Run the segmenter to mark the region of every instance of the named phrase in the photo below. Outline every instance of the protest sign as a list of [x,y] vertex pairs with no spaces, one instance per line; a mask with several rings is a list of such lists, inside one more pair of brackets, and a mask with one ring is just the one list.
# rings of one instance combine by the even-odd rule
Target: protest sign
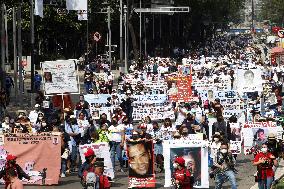
[[256,146],[266,141],[269,134],[274,134],[275,136],[276,137],[279,130],[283,130],[282,129],[281,127],[277,127],[276,123],[272,122],[248,122],[250,123],[245,123],[242,128],[242,132],[244,143],[244,153],[245,155],[250,154],[258,150]]
[[29,180],[24,179],[22,180],[24,184],[41,185],[51,185],[58,184],[61,166],[61,136],[54,136],[49,133],[33,134],[35,135],[29,134],[19,133],[17,134],[6,134],[4,140],[5,140],[4,145],[0,147],[0,157],[1,161],[0,165],[2,170],[4,168],[7,152],[16,156],[17,158],[17,162],[30,177],[32,178]]
[[186,102],[190,102],[191,100],[192,89],[191,88],[191,83],[192,81],[191,76],[177,76],[173,77],[168,77],[168,81],[170,81],[173,83],[175,83],[175,85],[172,85],[168,92],[169,96],[169,100],[175,102],[180,102],[178,101]]
[[144,140],[136,141],[127,140],[127,150],[129,161],[129,188],[155,188],[155,183],[156,183],[154,171],[154,167],[153,142],[152,140],[148,141]]
[[186,167],[192,170],[192,173],[195,179],[194,188],[209,188],[208,165],[208,149],[206,146],[206,142],[201,140],[186,140],[188,141],[180,140],[169,140],[167,141],[163,141],[163,153],[164,157],[165,177],[165,183],[164,187],[169,187],[173,184],[171,183],[173,170],[173,163],[176,157],[182,157],[185,159]]
[[43,88],[46,94],[55,94],[74,93],[79,93],[77,67],[76,69],[76,64],[74,61],[70,60],[61,60],[57,61],[47,61],[42,63],[43,83]]
[[90,148],[94,150],[97,159],[98,158],[103,158],[104,160],[104,175],[113,179],[114,177],[114,172],[112,164],[110,157],[110,154],[109,147],[108,143],[93,143],[91,144],[79,145],[79,151],[82,162],[85,162],[85,158],[84,153]]
[[250,92],[261,91],[263,90],[262,83],[263,83],[261,75],[261,71],[260,69],[252,68],[250,68],[245,69],[238,69],[237,74],[237,87],[238,91],[242,93],[245,92]]

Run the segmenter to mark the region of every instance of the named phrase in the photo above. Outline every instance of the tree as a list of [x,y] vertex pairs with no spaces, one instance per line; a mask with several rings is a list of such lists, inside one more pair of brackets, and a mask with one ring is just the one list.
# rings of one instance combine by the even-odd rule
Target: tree
[[263,20],[270,20],[270,21],[279,25],[283,25],[284,21],[284,1],[280,0],[262,0],[261,15]]

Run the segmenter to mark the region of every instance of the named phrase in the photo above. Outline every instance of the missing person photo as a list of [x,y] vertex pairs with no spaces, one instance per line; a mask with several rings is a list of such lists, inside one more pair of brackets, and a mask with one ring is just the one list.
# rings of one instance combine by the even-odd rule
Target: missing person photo
[[151,141],[142,140],[140,141],[128,141],[127,144],[127,149],[129,160],[129,177],[144,178],[149,177],[153,177],[154,172],[153,169],[153,142]]

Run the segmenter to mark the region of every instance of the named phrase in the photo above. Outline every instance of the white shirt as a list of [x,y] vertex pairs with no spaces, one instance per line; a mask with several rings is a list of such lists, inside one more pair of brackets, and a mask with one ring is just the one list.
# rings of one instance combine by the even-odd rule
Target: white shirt
[[[176,125],[181,125],[184,120],[186,119],[186,115],[183,115],[180,111],[180,108],[178,108],[178,113],[176,121]],[[181,109],[183,113],[184,112],[186,114],[187,114],[191,111],[189,111],[185,108],[183,108]]]
[[120,124],[116,126],[111,125],[108,129],[110,133],[110,141],[117,142],[122,142],[122,133],[125,129],[125,125],[124,124]]
[[217,144],[215,141],[213,141],[210,147],[211,152],[210,155],[211,159],[212,158],[216,157],[218,151],[220,148],[221,144],[220,140]]
[[34,110],[30,112],[29,117],[31,123],[35,123],[37,121],[38,115],[39,112],[35,110]]

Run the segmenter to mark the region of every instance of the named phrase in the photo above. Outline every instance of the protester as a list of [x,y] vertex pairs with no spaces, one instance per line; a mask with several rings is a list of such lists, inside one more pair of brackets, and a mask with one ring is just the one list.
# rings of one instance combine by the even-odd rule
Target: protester
[[19,178],[18,179],[17,171],[15,169],[11,168],[10,168],[6,170],[7,172],[7,177],[9,184],[7,188],[10,189],[22,189],[24,188],[23,184]]
[[[17,157],[11,154],[8,154],[6,158],[6,162],[4,167],[0,172],[0,179],[3,178],[5,182],[5,189],[11,189],[8,187],[10,184],[10,188],[12,183],[13,186],[13,183],[11,182],[15,181],[16,182],[16,186],[19,186],[20,184],[16,178],[14,177],[16,177],[21,180],[23,178],[27,179],[29,180],[30,178],[17,163],[16,161]],[[16,173],[15,175],[13,171],[10,171],[11,169],[15,171]]]
[[181,157],[177,157],[174,162],[173,166],[175,170],[174,169],[173,178],[173,184],[174,184],[176,188],[185,189],[192,189],[190,179],[191,175],[189,171],[185,168],[185,160]]
[[272,183],[274,179],[274,172],[272,168],[273,166],[277,166],[278,164],[278,163],[274,155],[269,152],[268,151],[268,147],[267,143],[263,143],[265,144],[262,144],[261,152],[257,153],[254,159],[253,165],[256,166],[257,166],[257,176],[258,188],[261,189],[267,189],[271,188]]
[[228,144],[224,143],[222,143],[220,147],[220,149],[217,153],[216,156],[213,161],[213,166],[214,164],[215,170],[216,184],[215,189],[221,189],[223,184],[226,181],[227,177],[229,181],[232,189],[237,189],[237,185],[235,175],[235,165],[236,163],[234,158],[231,153],[230,153],[228,148]]

